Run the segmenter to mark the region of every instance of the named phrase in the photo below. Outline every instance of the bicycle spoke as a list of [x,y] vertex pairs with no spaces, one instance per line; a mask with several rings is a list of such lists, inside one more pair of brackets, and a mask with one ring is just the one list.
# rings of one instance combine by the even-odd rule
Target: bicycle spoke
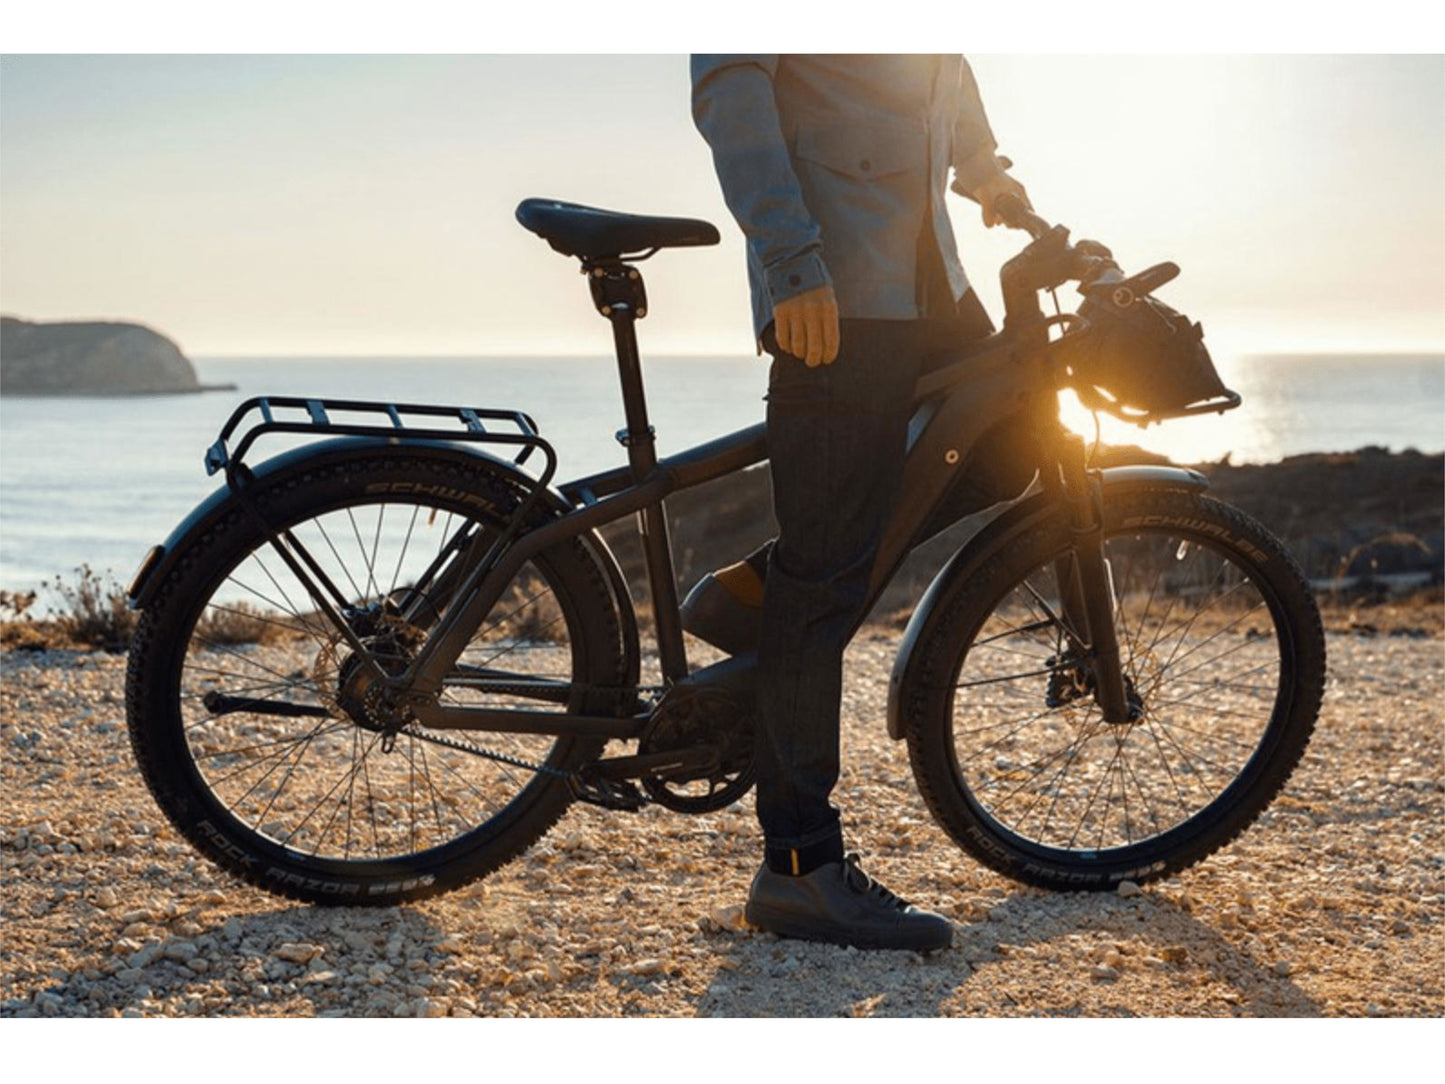
[[[307,739],[306,735],[276,739],[237,748],[230,748],[213,752],[199,753],[194,756],[194,760],[201,761],[226,756],[234,756],[264,748],[279,745],[296,743]],[[334,726],[326,728],[318,732],[316,736],[321,737],[341,729],[350,728],[355,729],[353,724],[348,720],[335,722]]]
[[324,526],[319,518],[312,521],[314,525],[319,532],[353,590],[358,600],[365,599],[365,594],[358,585],[351,573],[349,564],[342,559]]
[[319,644],[325,642],[325,637],[318,634],[317,630],[301,615],[287,606],[277,602],[249,585],[235,579],[234,573],[227,576],[226,581],[244,590],[265,602],[274,609],[287,613],[296,618],[298,622]]
[[407,552],[410,545],[416,521],[420,512],[420,506],[414,506],[403,543],[402,543],[388,591],[388,596],[392,595],[395,591]]
[[362,605],[370,604],[372,595],[372,590],[376,585],[374,570],[371,561],[367,558],[365,545],[351,509],[349,506],[345,511],[360,555],[366,567],[366,588],[362,598]]
[[1056,666],[1039,670],[1031,671],[1008,676],[984,679],[954,684],[949,688],[960,689],[1016,681],[1031,677],[1049,674],[1068,669],[1068,667]]
[[[261,559],[258,552],[251,554],[250,559],[256,563],[282,596],[287,605],[286,610],[294,616],[312,635],[319,645],[324,645],[327,639],[327,634],[324,626],[317,630],[300,612],[299,607],[291,600],[289,595]],[[314,606],[318,592],[313,595],[310,587],[302,580],[302,585],[311,597]],[[324,614],[324,609],[312,612],[320,612]]]
[[[426,752],[425,743],[420,748],[423,774],[431,800],[433,815],[439,836],[445,831],[441,821],[438,795],[431,778],[430,769]],[[414,736],[408,735],[409,741],[415,742]]]
[[[297,824],[279,841],[284,845],[289,845],[299,832],[345,781],[347,777],[343,775],[317,802],[312,808],[311,812]],[[377,732],[362,755],[363,761],[368,756],[370,751],[381,739],[381,734]],[[319,853],[319,844],[318,850],[313,851],[313,855]],[[353,767],[350,774],[354,774],[356,769]]]

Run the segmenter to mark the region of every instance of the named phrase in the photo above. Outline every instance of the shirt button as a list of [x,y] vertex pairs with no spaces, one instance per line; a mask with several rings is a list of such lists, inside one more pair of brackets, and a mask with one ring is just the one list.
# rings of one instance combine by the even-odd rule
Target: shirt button
[[860,170],[865,171],[865,172],[871,170],[871,160],[866,158],[860,161],[859,166]]
[[793,286],[798,286],[801,282],[801,278],[798,274],[789,275],[789,284]]

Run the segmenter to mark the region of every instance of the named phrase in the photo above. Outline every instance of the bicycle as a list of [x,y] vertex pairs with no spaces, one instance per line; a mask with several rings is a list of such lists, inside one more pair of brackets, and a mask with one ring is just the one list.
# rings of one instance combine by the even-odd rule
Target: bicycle
[[[639,262],[666,248],[716,244],[717,229],[699,220],[633,216],[534,198],[517,207],[518,221],[582,265],[595,307],[613,329],[625,415],[626,466],[555,485],[556,454],[524,411],[265,396],[239,405],[205,459],[226,482],[146,556],[128,592],[141,616],[126,674],[129,736],[145,782],[173,825],[210,860],[271,893],[327,904],[390,904],[449,891],[497,869],[545,834],[575,800],[625,812],[653,803],[693,814],[729,806],[751,787],[753,651],[690,668],[663,502],[672,493],[764,462],[768,450],[762,423],[659,460],[648,418],[635,327],[648,308]],[[1106,889],[1176,873],[1231,841],[1272,801],[1301,757],[1320,707],[1326,659],[1320,617],[1298,565],[1259,523],[1206,495],[1203,474],[1166,465],[1091,469],[1085,442],[1058,421],[1058,390],[1071,387],[1087,406],[1141,424],[1238,406],[1204,350],[1201,329],[1151,295],[1179,271],[1169,263],[1126,277],[1102,244],[1078,241],[1015,202],[1000,209],[1033,240],[1003,267],[1004,328],[945,357],[919,380],[900,500],[870,581],[870,606],[913,547],[977,505],[1007,499],[939,572],[911,614],[890,679],[887,732],[906,742],[915,779],[934,818],[967,853],[1010,878],[1051,888]],[[596,528],[635,514],[644,548],[661,684],[641,685],[640,630],[629,588]],[[968,483],[1008,444],[1025,470],[1003,493],[970,494]],[[326,437],[251,465],[246,453],[271,433]],[[1044,317],[1039,292],[1078,281],[1079,312]],[[604,756],[608,742],[637,742],[635,750]]]

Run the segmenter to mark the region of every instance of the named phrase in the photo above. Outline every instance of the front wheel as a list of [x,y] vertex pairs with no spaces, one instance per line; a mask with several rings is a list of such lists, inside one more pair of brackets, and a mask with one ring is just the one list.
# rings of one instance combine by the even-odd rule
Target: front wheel
[[915,778],[935,818],[962,847],[992,868],[1019,881],[1056,889],[1107,889],[1126,879],[1142,882],[1168,875],[1200,860],[1237,837],[1276,796],[1304,752],[1318,713],[1326,668],[1321,618],[1299,568],[1274,536],[1238,510],[1193,492],[1143,489],[1106,494],[1104,551],[1115,601],[1115,620],[1127,692],[1141,709],[1130,723],[1106,723],[1095,700],[1090,662],[1070,635],[1056,570],[1070,567],[1071,531],[1062,510],[1027,529],[975,576],[957,584],[925,642],[904,728]]

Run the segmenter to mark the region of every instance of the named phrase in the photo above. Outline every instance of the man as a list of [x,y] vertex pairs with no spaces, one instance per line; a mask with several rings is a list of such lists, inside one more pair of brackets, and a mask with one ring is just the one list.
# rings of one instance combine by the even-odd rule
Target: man
[[896,499],[913,389],[923,358],[949,336],[976,337],[990,326],[960,266],[945,204],[947,173],[954,169],[954,188],[979,201],[986,225],[995,224],[994,201],[1007,192],[1026,200],[1025,190],[1002,169],[972,74],[958,55],[830,56],[734,54],[692,57],[693,118],[712,150],[725,200],[746,236],[755,334],[772,357],[767,408],[769,450],[779,537],[766,551],[758,670],[757,811],[765,839],[765,861],[753,883],[745,913],[750,923],[776,933],[862,947],[936,949],[950,944],[952,925],[940,916],[911,907],[864,874],[844,849],[838,812],[828,800],[838,775],[842,652],[859,619],[876,550]]

